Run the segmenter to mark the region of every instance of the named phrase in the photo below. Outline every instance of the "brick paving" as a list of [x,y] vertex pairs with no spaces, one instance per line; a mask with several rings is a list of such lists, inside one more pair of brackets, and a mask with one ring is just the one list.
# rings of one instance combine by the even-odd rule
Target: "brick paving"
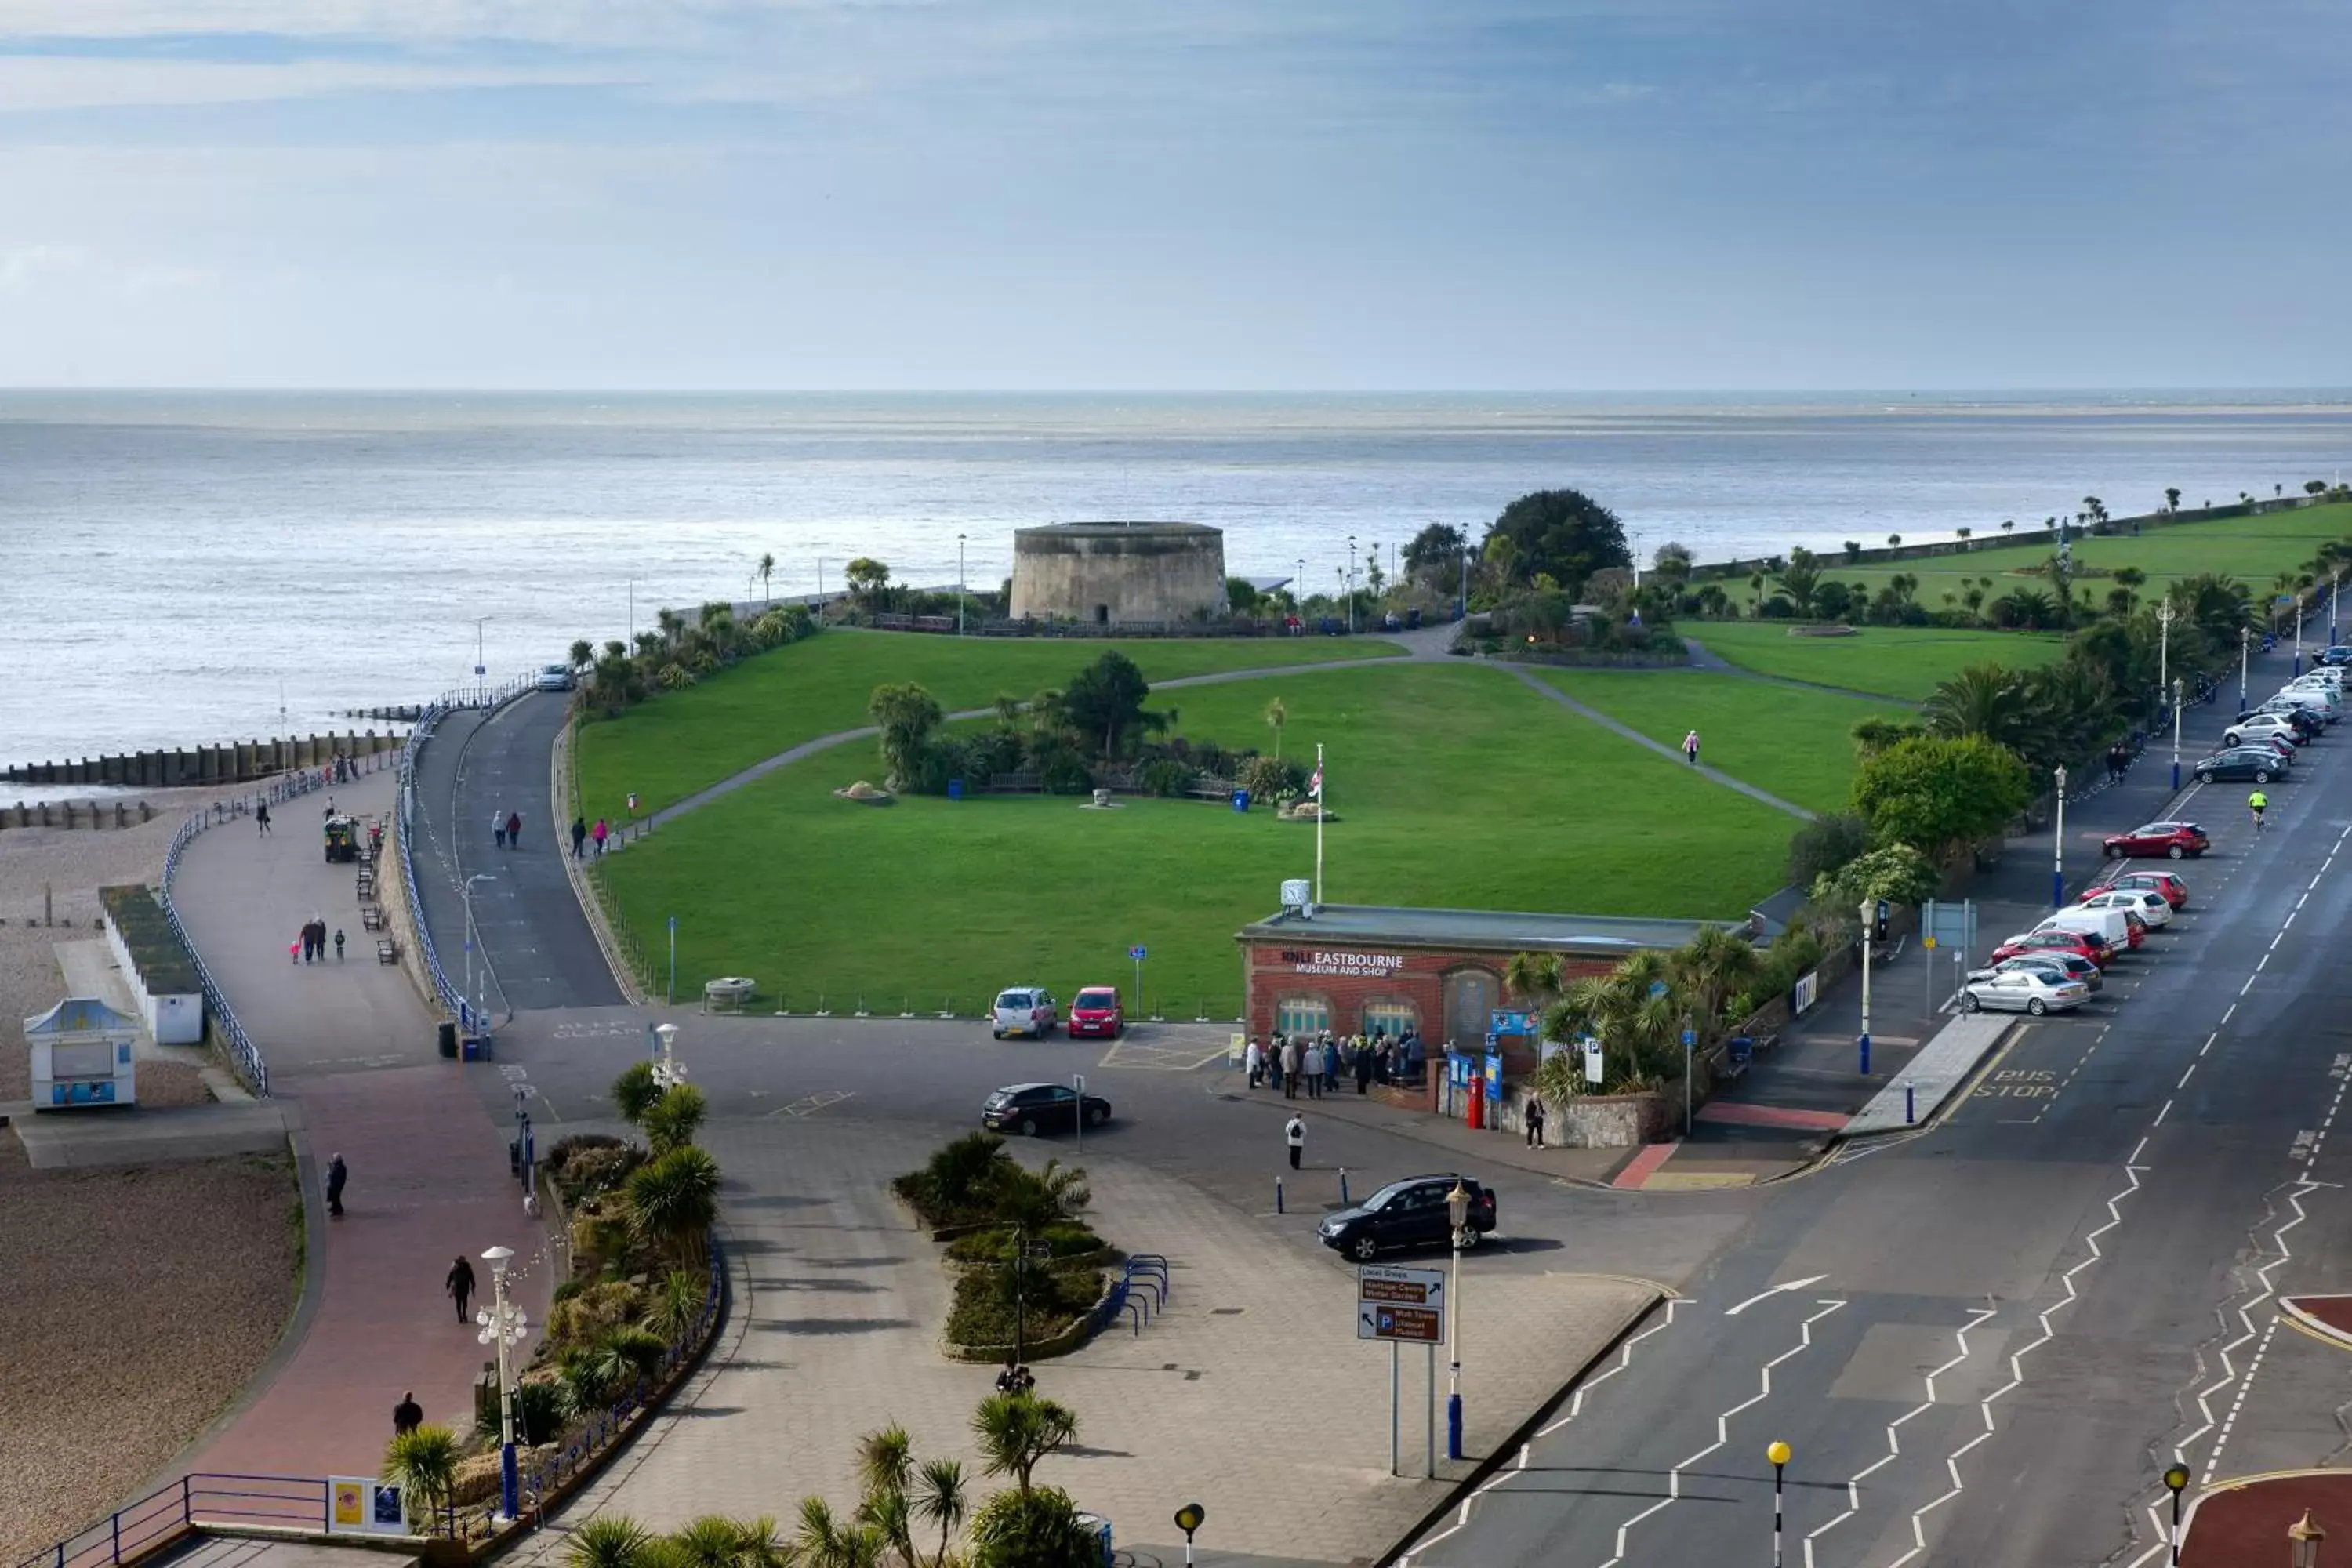
[[2336,1561],[2342,1543],[2352,1541],[2352,1471],[2306,1471],[2218,1484],[2197,1497],[2187,1521],[2180,1555],[2181,1568],[2251,1568],[2255,1565],[2289,1563],[2288,1531],[2306,1512],[2337,1546],[2322,1548],[2321,1562]]
[[[1197,1496],[1213,1516],[1203,1549],[1319,1563],[1377,1556],[1468,1470],[1439,1459],[1437,1482],[1422,1480],[1423,1357],[1405,1352],[1405,1480],[1388,1477],[1386,1353],[1355,1339],[1353,1272],[1307,1242],[1306,1215],[1269,1223],[1135,1163],[1087,1154],[1099,1227],[1120,1247],[1169,1257],[1173,1299],[1139,1337],[1122,1323],[1073,1356],[1038,1365],[1040,1390],[1079,1412],[1082,1445],[1038,1472],[1113,1521],[1122,1547],[1160,1543],[1161,1557],[1181,1561],[1171,1510]],[[993,1368],[947,1363],[935,1347],[948,1294],[937,1251],[887,1196],[884,1182],[925,1157],[935,1140],[883,1124],[818,1120],[714,1126],[707,1139],[730,1177],[724,1209],[740,1293],[724,1340],[702,1374],[621,1461],[532,1545],[532,1560],[551,1557],[578,1521],[608,1509],[667,1529],[706,1511],[789,1516],[805,1493],[854,1501],[851,1448],[856,1435],[898,1420],[924,1455],[961,1458],[984,1496],[965,1427],[971,1408],[992,1389]],[[1481,1258],[1468,1265],[1465,1388],[1472,1453],[1495,1444],[1653,1303],[1657,1292],[1637,1282],[1497,1268]]]

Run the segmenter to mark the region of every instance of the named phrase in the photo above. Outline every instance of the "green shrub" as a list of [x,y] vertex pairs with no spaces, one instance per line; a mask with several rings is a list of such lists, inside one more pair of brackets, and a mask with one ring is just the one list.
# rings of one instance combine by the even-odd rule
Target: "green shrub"
[[1251,794],[1253,800],[1275,803],[1302,793],[1306,776],[1297,763],[1262,755],[1252,759],[1242,768],[1237,784]]
[[974,1512],[971,1529],[971,1568],[1098,1568],[1104,1559],[1100,1540],[1083,1524],[1073,1499],[1058,1488],[1040,1487],[1025,1491],[1011,1488],[992,1495]]
[[1190,790],[1198,774],[1196,770],[1187,763],[1170,758],[1161,758],[1146,763],[1139,773],[1137,782],[1143,793],[1163,798],[1181,797]]
[[[968,1263],[1004,1263],[1013,1257],[1017,1231],[1013,1226],[999,1226],[961,1236],[948,1245],[947,1256],[952,1261]],[[1104,1249],[1103,1240],[1084,1224],[1069,1223],[1049,1226],[1029,1237],[1032,1243],[1045,1243],[1053,1258],[1089,1258]]]
[[[572,1412],[572,1389],[562,1381],[533,1377],[515,1385],[516,1439],[520,1445],[532,1446],[553,1441]],[[502,1428],[495,1403],[483,1408],[478,1420],[478,1430],[487,1436],[496,1436]]]
[[645,1110],[638,1121],[646,1136],[650,1153],[656,1157],[691,1142],[708,1115],[708,1100],[701,1089],[690,1084],[681,1083],[671,1086]]
[[617,1190],[646,1157],[644,1151],[633,1145],[589,1148],[571,1153],[560,1173],[551,1176],[567,1204],[576,1208],[593,1197]]
[[560,1176],[575,1155],[588,1151],[617,1149],[626,1146],[624,1140],[609,1134],[585,1132],[570,1134],[561,1139],[551,1147],[541,1163],[551,1177]]
[[655,1078],[654,1064],[648,1059],[640,1059],[633,1063],[616,1077],[611,1090],[611,1097],[618,1113],[632,1125],[636,1124],[649,1107],[660,1097],[662,1090]]
[[647,1292],[636,1286],[622,1281],[595,1283],[576,1290],[571,1297],[556,1301],[551,1308],[545,1323],[547,1338],[558,1350],[590,1343],[621,1327],[636,1322],[644,1316],[649,1302]]
[[1093,1267],[1037,1264],[1022,1268],[1021,1302],[1017,1307],[1013,1268],[973,1268],[958,1276],[945,1332],[950,1342],[965,1345],[1013,1345],[1018,1319],[1024,1338],[1031,1344],[1062,1331],[1082,1319],[1102,1294],[1103,1275]]

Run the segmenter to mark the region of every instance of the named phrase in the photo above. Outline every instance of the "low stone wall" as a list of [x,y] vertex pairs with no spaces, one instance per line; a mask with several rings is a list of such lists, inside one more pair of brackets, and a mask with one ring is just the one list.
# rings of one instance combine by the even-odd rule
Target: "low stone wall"
[[1617,1096],[1579,1096],[1562,1102],[1547,1102],[1546,1140],[1558,1146],[1574,1148],[1616,1148],[1638,1146],[1667,1136],[1679,1114],[1662,1093],[1649,1092]]

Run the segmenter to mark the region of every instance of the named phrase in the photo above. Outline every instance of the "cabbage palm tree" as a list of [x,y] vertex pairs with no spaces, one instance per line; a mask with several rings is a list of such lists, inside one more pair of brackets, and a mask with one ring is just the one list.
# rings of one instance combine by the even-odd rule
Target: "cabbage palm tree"
[[708,1230],[715,1221],[719,1178],[718,1166],[706,1151],[687,1144],[654,1157],[629,1175],[626,1191],[634,1227],[674,1258],[698,1263],[702,1256]]
[[448,1500],[455,1479],[458,1456],[457,1437],[446,1426],[424,1425],[395,1436],[385,1448],[383,1473],[402,1485],[404,1495],[417,1512],[428,1517]]
[[2030,706],[2022,681],[2015,673],[1992,663],[1969,666],[1938,685],[1923,706],[1922,715],[1931,734],[1948,739],[1978,734],[2004,744],[2015,745],[2030,724]]
[[969,1512],[969,1500],[961,1464],[950,1458],[927,1461],[919,1471],[909,1500],[917,1518],[940,1531],[940,1546],[931,1558],[931,1568],[944,1568],[952,1538],[962,1530]]
[[568,1568],[652,1568],[664,1556],[659,1538],[632,1517],[615,1514],[594,1516],[574,1530],[566,1544],[563,1559]]
[[1265,710],[1265,721],[1274,731],[1275,741],[1275,759],[1279,760],[1284,731],[1287,717],[1286,707],[1280,698],[1276,697],[1269,701]]
[[1759,968],[1755,946],[1719,926],[1708,924],[1672,957],[1672,963],[1690,1006],[1692,1017],[1703,1038],[1720,1023],[1732,1021],[1718,1018],[1727,998],[1743,990]]
[[1057,1402],[1029,1393],[992,1394],[979,1405],[970,1423],[983,1455],[988,1475],[1011,1475],[1022,1495],[1031,1492],[1034,1468],[1044,1458],[1076,1440],[1080,1428],[1077,1415]]
[[839,1521],[824,1498],[805,1497],[800,1506],[799,1527],[791,1544],[801,1568],[880,1568],[886,1544],[879,1533],[867,1524]]
[[776,563],[775,559],[772,552],[763,552],[758,563],[758,574],[761,580],[763,601],[772,599],[771,581]]
[[1504,979],[1507,991],[1524,1001],[1531,1010],[1540,1012],[1559,996],[1563,973],[1558,953],[1514,952],[1506,966]]

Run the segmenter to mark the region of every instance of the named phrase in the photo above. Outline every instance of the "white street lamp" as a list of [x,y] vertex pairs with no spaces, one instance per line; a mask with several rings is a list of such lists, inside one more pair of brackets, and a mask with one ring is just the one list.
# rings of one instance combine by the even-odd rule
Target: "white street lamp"
[[1871,965],[1874,908],[1874,901],[1865,898],[1860,905],[1861,938],[1863,952],[1860,1030],[1858,1040],[1859,1071],[1864,1077],[1869,1076],[1871,1055],[1870,1005],[1871,1001]]
[[2173,685],[2174,731],[2171,767],[2171,788],[2177,795],[2180,787],[2180,751],[2183,711],[2183,681],[2176,677]]
[[508,1269],[514,1254],[511,1248],[494,1245],[480,1255],[492,1267],[494,1293],[493,1305],[478,1310],[478,1343],[496,1346],[501,1419],[501,1520],[511,1521],[519,1514],[519,1494],[515,1442],[513,1386],[510,1351],[528,1332],[528,1319],[520,1309],[510,1304],[508,1298]]
[[2159,661],[2159,690],[2169,687],[2168,668],[2168,628],[2177,615],[2170,601],[2167,599],[2159,603],[2156,612],[2160,629]]
[[2064,811],[2066,802],[2067,771],[2062,763],[2054,768],[2056,800],[2056,817],[2053,842],[2053,909],[2064,908],[2063,874]]
[[1448,1458],[1458,1461],[1463,1456],[1463,1409],[1460,1393],[1461,1353],[1460,1345],[1462,1304],[1461,1298],[1462,1256],[1465,1239],[1469,1239],[1468,1214],[1472,1196],[1458,1176],[1445,1201],[1451,1225],[1453,1301],[1447,1310],[1447,1331],[1449,1355]]
[[2240,710],[2243,711],[2248,707],[2248,667],[2252,633],[2251,626],[2242,626],[2242,654]]
[[654,1079],[664,1091],[685,1082],[686,1073],[682,1064],[677,1061],[674,1055],[674,1041],[679,1028],[674,1024],[667,1022],[654,1026],[659,1044],[659,1056],[654,1066]]
[[966,563],[965,546],[966,535],[961,531],[958,535],[959,552],[958,606],[957,631],[960,637],[964,631],[966,588]]
[[1348,537],[1349,560],[1345,580],[1345,590],[1348,601],[1349,630],[1352,636],[1356,630],[1355,604],[1353,594],[1353,584],[1355,580],[1357,543],[1356,537],[1352,534]]

